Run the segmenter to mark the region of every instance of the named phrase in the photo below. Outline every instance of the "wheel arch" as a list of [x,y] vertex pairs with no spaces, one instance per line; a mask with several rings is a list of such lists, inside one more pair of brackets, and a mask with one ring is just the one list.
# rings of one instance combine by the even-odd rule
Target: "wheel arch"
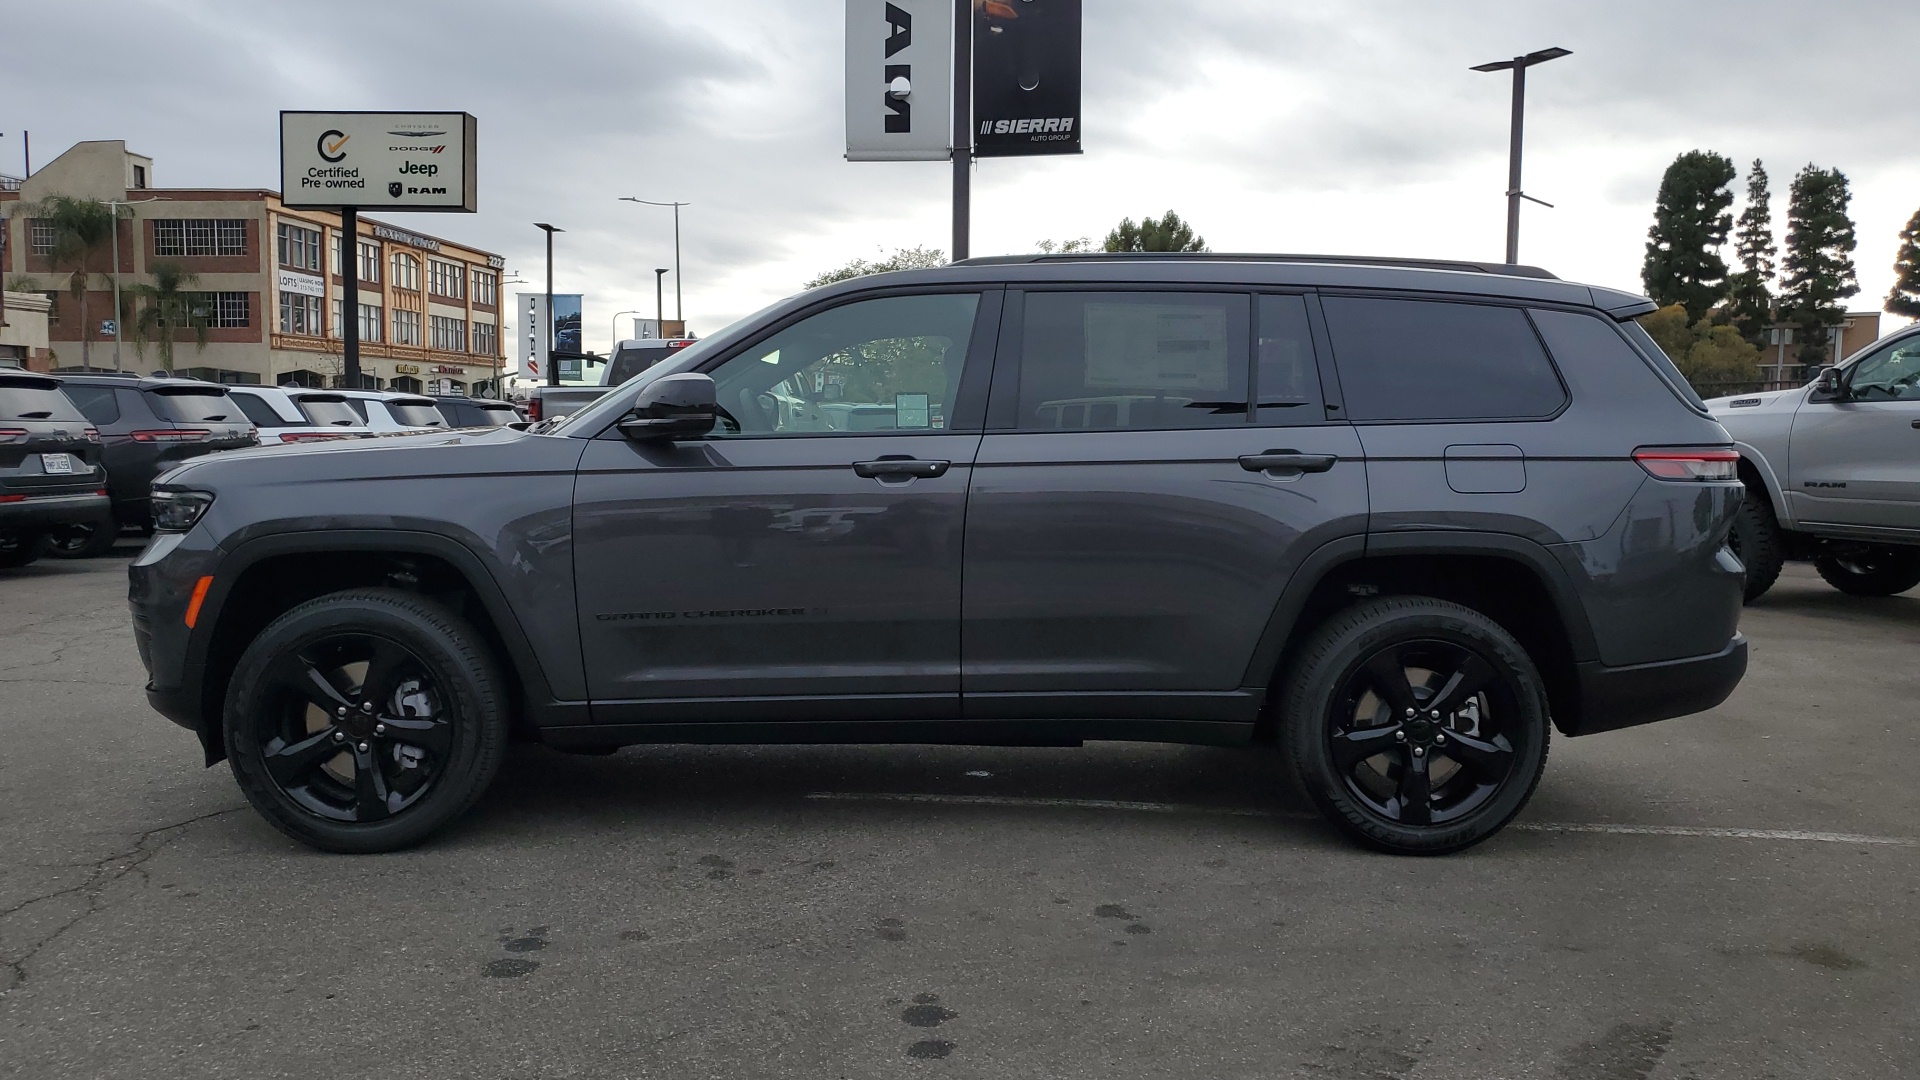
[[1750,444],[1736,440],[1735,447],[1740,456],[1737,468],[1739,478],[1750,491],[1757,490],[1764,494],[1777,522],[1785,529],[1791,525],[1790,510],[1785,499],[1782,484],[1768,459]]

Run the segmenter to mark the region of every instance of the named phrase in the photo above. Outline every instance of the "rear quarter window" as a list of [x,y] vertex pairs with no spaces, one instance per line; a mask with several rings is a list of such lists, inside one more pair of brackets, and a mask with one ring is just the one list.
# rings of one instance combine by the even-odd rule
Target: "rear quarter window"
[[[1565,311],[1535,309],[1531,315],[1555,362],[1582,402],[1610,403],[1625,408],[1646,407],[1649,394],[1677,396],[1696,412],[1706,412],[1704,406],[1676,370],[1670,378],[1622,336],[1646,335],[1636,322],[1619,323],[1593,315]],[[1654,356],[1664,357],[1648,337],[1647,346]]]
[[121,412],[112,387],[67,384],[63,390],[89,421],[102,429],[119,421]]
[[238,393],[230,395],[231,399],[258,428],[270,428],[292,426],[276,412],[268,402],[251,394]]
[[1392,298],[1328,296],[1322,302],[1349,417],[1356,421],[1430,421],[1536,419],[1551,416],[1567,403],[1567,393],[1523,309],[1492,305]]
[[59,421],[82,422],[84,418],[78,408],[62,391],[59,384],[53,380],[3,375],[0,379],[0,420],[27,421]]
[[224,390],[194,388],[146,391],[146,397],[155,415],[166,420],[189,423],[214,422],[237,422],[245,418],[245,414]]

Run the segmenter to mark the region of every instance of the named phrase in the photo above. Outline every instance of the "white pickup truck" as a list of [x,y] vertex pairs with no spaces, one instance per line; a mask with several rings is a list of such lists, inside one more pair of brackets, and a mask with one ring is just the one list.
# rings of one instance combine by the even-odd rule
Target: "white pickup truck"
[[1747,568],[1746,598],[1751,602],[1771,588],[1785,559],[1812,559],[1820,575],[1837,589],[1858,596],[1890,596],[1920,586],[1920,324],[1876,342],[1798,389],[1724,397],[1707,402],[1712,412],[1733,437],[1742,458],[1738,468],[1749,493],[1732,533],[1732,546]]

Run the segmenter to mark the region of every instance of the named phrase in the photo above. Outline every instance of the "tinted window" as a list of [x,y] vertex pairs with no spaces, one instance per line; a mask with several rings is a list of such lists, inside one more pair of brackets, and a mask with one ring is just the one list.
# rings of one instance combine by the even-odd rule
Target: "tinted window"
[[1322,301],[1349,416],[1355,420],[1447,420],[1533,418],[1551,415],[1566,402],[1566,394],[1524,312],[1518,308],[1426,301],[1326,296]]
[[367,421],[368,413],[365,399],[347,398],[345,402],[363,424]]
[[462,423],[475,426],[506,426],[519,421],[519,415],[511,406],[503,403],[488,405],[467,404],[463,406],[464,413]]
[[318,426],[364,426],[364,416],[354,408],[358,403],[349,403],[348,399],[322,396],[303,396],[295,399],[295,403],[311,425]]
[[397,422],[403,425],[421,427],[447,427],[446,420],[430,400],[418,399],[390,400],[384,403]]
[[637,348],[632,347],[619,349],[610,361],[609,373],[606,380],[607,385],[612,386],[622,383],[664,359],[676,351],[662,345]]
[[1920,338],[1909,337],[1885,347],[1856,364],[1848,374],[1847,386],[1853,398],[1865,402],[1896,400],[1920,400]]
[[110,425],[120,420],[120,410],[112,387],[66,384],[63,390],[90,422],[101,428]]
[[195,388],[155,390],[146,392],[150,405],[157,416],[172,421],[193,423],[202,422],[239,421],[244,415],[225,391],[217,388]]
[[235,393],[230,395],[233,401],[256,426],[261,428],[291,426],[276,413],[266,401],[254,395],[246,393]]
[[1289,425],[1319,423],[1324,417],[1323,400],[1304,297],[1267,295],[1257,299],[1255,387],[1260,424]]
[[12,376],[0,376],[0,420],[43,420],[79,422],[83,420],[82,414],[74,404],[60,389],[60,384],[52,380],[27,378]]
[[713,372],[720,405],[734,417],[715,428],[715,435],[823,434],[944,428],[947,407],[954,400],[972,332],[978,294],[960,293],[879,298],[851,303],[809,317],[736,355]]
[[1246,423],[1248,351],[1247,346],[1248,303],[1244,295],[1136,292],[1089,293],[1037,292],[1026,294],[1022,329],[1017,424],[1021,430],[1092,430],[1193,428]]
[[1709,412],[1695,389],[1686,380],[1668,356],[1637,321],[1629,320],[1619,324],[1625,334],[1654,366],[1666,382],[1689,404],[1701,413]]

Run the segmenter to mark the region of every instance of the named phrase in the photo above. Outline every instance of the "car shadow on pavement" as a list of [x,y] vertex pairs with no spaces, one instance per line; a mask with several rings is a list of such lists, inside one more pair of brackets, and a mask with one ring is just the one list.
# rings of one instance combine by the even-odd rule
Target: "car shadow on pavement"
[[1866,624],[1888,624],[1920,628],[1920,595],[1912,592],[1892,597],[1857,597],[1829,589],[1778,589],[1748,604],[1748,610],[1802,614]]

